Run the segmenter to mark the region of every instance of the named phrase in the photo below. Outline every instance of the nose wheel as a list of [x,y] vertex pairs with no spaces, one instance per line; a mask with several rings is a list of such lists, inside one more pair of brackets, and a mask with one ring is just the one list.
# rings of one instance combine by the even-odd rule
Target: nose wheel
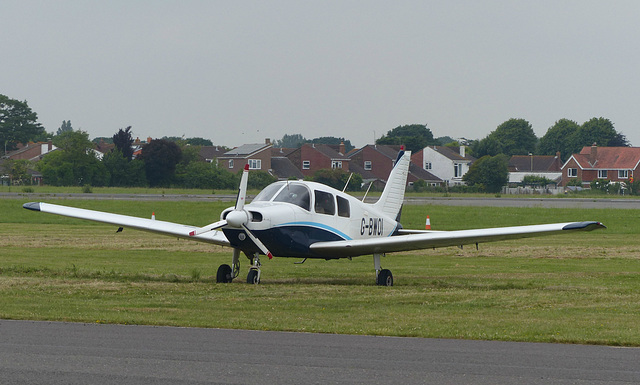
[[247,283],[250,284],[259,284],[260,282],[260,277],[261,273],[260,269],[261,265],[258,252],[256,253],[253,258],[253,264],[250,268],[247,277]]

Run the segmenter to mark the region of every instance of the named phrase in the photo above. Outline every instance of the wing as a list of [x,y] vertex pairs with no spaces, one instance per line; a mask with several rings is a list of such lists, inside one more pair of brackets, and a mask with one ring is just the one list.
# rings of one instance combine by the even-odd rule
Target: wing
[[567,223],[521,226],[467,230],[429,232],[378,238],[328,242],[318,242],[310,245],[310,249],[317,253],[330,255],[334,257],[347,257],[378,253],[394,252],[470,244],[541,236],[578,231],[589,231],[606,227],[598,222],[572,222]]
[[227,239],[221,231],[214,231],[190,237],[189,233],[199,228],[198,227],[157,220],[136,217],[71,207],[39,202],[31,202],[23,205],[26,209],[65,216],[75,218],[88,220],[115,225],[120,227],[124,227],[172,236],[225,246],[230,245]]

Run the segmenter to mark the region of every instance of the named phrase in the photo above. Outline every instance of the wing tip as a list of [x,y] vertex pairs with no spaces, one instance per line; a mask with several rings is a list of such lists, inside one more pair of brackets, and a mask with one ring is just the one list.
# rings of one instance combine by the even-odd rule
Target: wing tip
[[563,230],[581,230],[590,231],[598,229],[606,229],[606,226],[601,223],[602,222],[590,221],[584,221],[582,222],[577,222],[569,224],[563,227]]
[[30,210],[37,211],[41,211],[40,204],[39,202],[28,202],[23,205],[23,208]]

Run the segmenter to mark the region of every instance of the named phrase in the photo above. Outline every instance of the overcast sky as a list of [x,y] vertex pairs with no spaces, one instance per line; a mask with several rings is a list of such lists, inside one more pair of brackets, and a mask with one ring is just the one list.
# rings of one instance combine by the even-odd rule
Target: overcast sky
[[140,138],[170,136],[205,137],[219,145],[236,146],[299,133],[306,137],[333,136],[349,138],[354,145],[362,147],[398,125],[426,123],[435,135],[481,139],[510,117],[528,119],[539,138],[558,120],[565,117],[581,124],[593,117],[606,117],[635,145],[640,146],[638,121],[640,96],[640,1],[397,1],[142,1],[58,1],[4,0],[0,6],[0,94],[28,102],[48,132],[55,131],[64,120],[71,120],[74,128],[88,131],[90,136],[112,136],[118,129],[131,125],[134,135]]

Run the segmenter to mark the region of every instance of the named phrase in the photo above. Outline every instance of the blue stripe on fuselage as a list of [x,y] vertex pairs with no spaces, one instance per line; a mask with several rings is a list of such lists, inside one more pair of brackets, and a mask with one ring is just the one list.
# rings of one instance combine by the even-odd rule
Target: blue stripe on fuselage
[[330,226],[316,222],[302,221],[300,222],[291,222],[285,223],[275,226],[276,227],[302,226],[312,227],[319,228],[326,230],[338,235],[344,239],[342,240],[352,240],[352,238],[340,231]]

